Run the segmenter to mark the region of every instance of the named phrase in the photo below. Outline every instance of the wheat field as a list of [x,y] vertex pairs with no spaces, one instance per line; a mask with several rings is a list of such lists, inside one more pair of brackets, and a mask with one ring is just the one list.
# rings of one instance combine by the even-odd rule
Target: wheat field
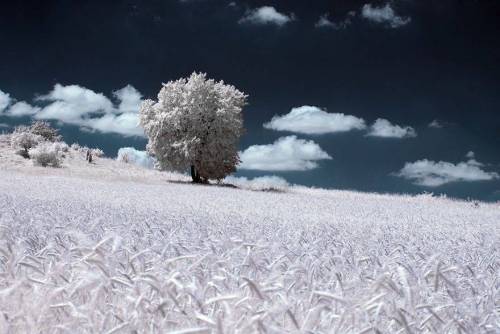
[[450,333],[498,333],[500,329],[500,203],[476,203],[422,195],[413,197],[291,187],[284,191],[255,191],[217,186],[197,186],[186,183],[182,176],[175,182],[158,178],[158,172],[141,170],[102,158],[94,165],[72,170],[66,165],[56,170],[13,163],[0,167],[0,333]]

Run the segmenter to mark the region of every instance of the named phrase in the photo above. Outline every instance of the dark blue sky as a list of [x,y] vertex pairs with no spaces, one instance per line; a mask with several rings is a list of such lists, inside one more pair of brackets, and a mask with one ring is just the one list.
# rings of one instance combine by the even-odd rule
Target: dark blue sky
[[[465,198],[469,197],[490,200],[500,200],[500,182],[494,173],[500,173],[500,36],[500,4],[496,1],[250,1],[235,1],[187,0],[137,1],[15,1],[0,3],[0,90],[17,99],[32,103],[36,94],[47,94],[57,84],[82,86],[110,97],[114,91],[130,84],[148,98],[154,98],[163,83],[201,70],[217,80],[222,79],[249,94],[249,105],[244,111],[247,133],[241,143],[241,149],[258,144],[271,144],[280,137],[292,135],[315,142],[334,159],[318,161],[319,167],[308,171],[239,171],[239,175],[251,176],[276,174],[291,182],[328,188],[356,189],[365,191],[417,193],[427,191]],[[410,138],[382,138],[365,136],[368,130],[312,135],[264,129],[262,125],[276,114],[287,114],[293,108],[306,105],[316,106],[332,113],[342,113],[362,118],[368,127],[378,118],[388,119],[392,124],[413,127],[418,136]],[[457,164],[469,161],[465,156],[471,150],[482,165],[471,165],[490,176],[490,180],[466,180],[470,173],[437,187],[416,186],[415,179],[394,176],[405,164],[425,159],[435,162],[443,161],[451,163],[452,180]],[[102,147],[108,155],[114,156],[118,148],[131,145],[143,150],[146,140],[113,134],[81,132],[77,126],[63,125],[62,130],[67,140]],[[272,22],[240,21],[263,6],[272,7],[291,21],[279,25]],[[0,115],[0,123],[16,124],[30,120]],[[320,17],[326,14],[335,26],[315,27]],[[427,125],[436,119],[443,127],[433,129]],[[363,15],[363,7],[368,4],[374,11]],[[430,168],[427,177],[435,177],[435,169]],[[432,165],[439,170],[450,165]]]

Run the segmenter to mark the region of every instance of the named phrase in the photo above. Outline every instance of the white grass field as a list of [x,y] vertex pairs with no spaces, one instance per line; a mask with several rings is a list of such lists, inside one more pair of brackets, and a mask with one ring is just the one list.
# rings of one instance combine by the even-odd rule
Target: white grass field
[[2,136],[0,140],[0,333],[500,333],[500,203],[474,203],[424,195],[413,197],[291,187],[285,192],[256,191],[217,186],[198,186],[185,183],[187,177],[143,169],[107,159],[98,159],[90,166],[76,151],[70,151],[61,168],[33,167],[31,162],[13,154]]

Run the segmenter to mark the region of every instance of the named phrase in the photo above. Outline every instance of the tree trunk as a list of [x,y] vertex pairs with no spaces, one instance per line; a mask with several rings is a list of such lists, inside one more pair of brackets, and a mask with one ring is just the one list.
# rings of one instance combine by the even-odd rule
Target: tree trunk
[[198,174],[194,165],[191,165],[191,175],[193,183],[200,183],[201,181],[199,174]]

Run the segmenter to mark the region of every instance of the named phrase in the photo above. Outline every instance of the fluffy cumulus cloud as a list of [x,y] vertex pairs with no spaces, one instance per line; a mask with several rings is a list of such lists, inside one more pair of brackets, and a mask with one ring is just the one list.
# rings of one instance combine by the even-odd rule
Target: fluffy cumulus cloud
[[308,140],[299,139],[295,136],[289,136],[285,137],[281,137],[272,144],[264,145],[254,145],[249,147],[244,151],[240,153],[241,163],[239,169],[270,171],[302,171],[314,169],[318,167],[317,161],[332,159],[319,145],[312,141]]
[[239,20],[239,24],[243,23],[259,25],[270,25],[283,26],[288,23],[294,20],[295,18],[293,14],[288,15],[283,13],[278,12],[274,7],[270,6],[263,6],[246,12],[244,17]]
[[11,102],[11,100],[10,95],[0,90],[0,114],[8,107]]
[[117,160],[122,162],[131,163],[145,168],[152,169],[154,168],[155,160],[145,151],[138,150],[132,147],[123,147],[118,150]]
[[143,130],[139,126],[138,113],[143,96],[133,87],[129,85],[112,93],[117,104],[103,94],[78,85],[66,85],[56,84],[49,93],[36,97],[35,101],[38,105],[34,106],[22,101],[14,103],[7,93],[0,92],[0,107],[5,104],[3,114],[11,117],[30,116],[36,119],[48,119],[78,126],[87,131],[99,131],[105,133],[116,133],[126,136],[143,136]]
[[70,85],[64,86],[56,83],[52,91],[45,95],[39,96],[36,100],[43,102],[50,102],[47,106],[36,115],[37,118],[44,119],[56,119],[64,122],[77,124],[81,123],[82,119],[90,114],[103,114],[113,112],[113,104],[108,98],[101,93],[97,93],[89,89],[76,85]]
[[407,24],[411,22],[411,18],[407,17],[398,16],[393,9],[389,3],[384,6],[377,7],[370,4],[366,4],[362,7],[361,12],[361,17],[367,20],[375,23],[387,25],[392,28],[398,28]]
[[13,117],[32,116],[34,115],[41,110],[41,108],[34,106],[31,105],[24,101],[20,101],[13,104],[7,109],[6,108],[5,115]]
[[0,115],[12,117],[32,116],[33,115],[41,109],[31,105],[24,101],[17,101],[8,94],[0,90]]
[[453,182],[459,182],[486,181],[500,178],[498,174],[494,172],[488,172],[482,169],[484,165],[474,159],[474,152],[469,152],[466,156],[469,160],[455,164],[448,162],[441,161],[437,162],[425,159],[410,163],[406,163],[405,165],[396,175],[412,181],[417,185],[429,187],[436,187]]
[[413,128],[408,126],[404,127],[390,123],[388,120],[378,118],[371,127],[366,136],[389,138],[408,138],[417,136],[416,132]]
[[270,122],[264,124],[264,128],[280,131],[287,131],[308,134],[320,134],[342,132],[353,130],[360,130],[366,128],[365,121],[362,119],[351,115],[347,115],[340,113],[329,113],[314,106],[301,106],[303,107],[294,108],[287,114],[280,116],[274,116]]
[[127,86],[121,89],[117,90],[113,92],[114,97],[120,101],[118,108],[118,111],[122,113],[137,113],[140,107],[142,100],[142,94],[138,91],[131,85],[127,85]]

